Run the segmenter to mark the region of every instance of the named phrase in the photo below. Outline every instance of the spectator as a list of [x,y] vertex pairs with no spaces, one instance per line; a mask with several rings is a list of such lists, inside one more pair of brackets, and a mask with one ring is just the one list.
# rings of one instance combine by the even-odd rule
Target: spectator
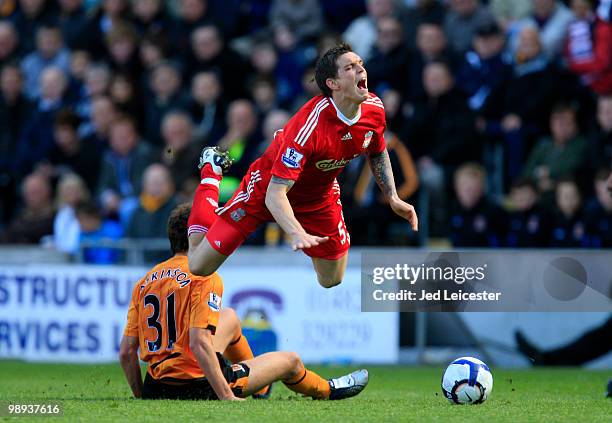
[[423,74],[423,82],[427,97],[425,101],[415,103],[411,113],[407,118],[404,138],[417,163],[420,179],[430,194],[432,214],[432,231],[442,233],[446,220],[445,214],[447,181],[453,173],[455,168],[466,161],[479,159],[480,155],[474,134],[474,118],[468,108],[465,97],[455,88],[453,78],[447,65],[441,62],[433,62],[426,65]]
[[568,104],[559,104],[553,110],[550,117],[550,125],[551,137],[542,138],[535,146],[528,158],[523,171],[523,177],[533,178],[541,192],[551,191],[554,187],[556,182],[563,178],[569,177],[576,178],[584,167],[588,156],[586,140],[580,135],[576,117],[576,111]]
[[70,51],[70,75],[73,80],[80,87],[84,83],[87,71],[92,63],[91,56],[88,51],[84,50],[74,49]]
[[3,167],[8,164],[3,162],[13,156],[22,129],[31,117],[33,105],[23,94],[23,80],[20,68],[15,64],[8,64],[3,66],[0,75],[0,128],[2,128],[0,134],[0,147],[2,154],[0,154],[0,161]]
[[8,21],[0,21],[0,65],[4,66],[18,58],[18,51],[19,41],[18,34],[13,24]]
[[108,58],[111,67],[115,72],[129,75],[130,79],[134,80],[138,80],[142,72],[137,48],[138,42],[137,34],[132,25],[126,22],[115,22],[111,30],[106,35],[105,39]]
[[263,137],[257,148],[255,154],[257,157],[261,156],[268,147],[274,140],[277,131],[284,128],[291,117],[289,113],[281,109],[273,109],[263,119],[262,129]]
[[110,83],[111,74],[109,68],[102,64],[94,64],[87,67],[84,74],[84,84],[80,91],[78,100],[74,107],[78,115],[85,120],[90,120],[91,118],[92,99],[99,96],[107,95]]
[[20,52],[24,54],[30,53],[35,47],[35,37],[39,28],[44,25],[50,24],[53,20],[53,4],[46,0],[29,0],[27,1],[21,0],[17,12],[11,18],[12,21],[19,34],[19,42]]
[[274,78],[261,76],[254,79],[251,83],[250,89],[251,99],[252,99],[257,113],[260,120],[263,120],[266,114],[279,106],[278,93],[276,82]]
[[83,0],[58,0],[58,4],[60,8],[58,16],[58,23],[67,46],[72,49],[79,46],[79,40],[82,35],[87,23],[87,17],[85,8],[83,4]]
[[78,174],[84,181],[90,191],[96,189],[100,168],[100,155],[97,148],[94,144],[84,142],[79,138],[78,131],[80,120],[74,113],[68,110],[63,110],[58,113],[54,122],[54,137],[55,145],[49,154],[49,163],[54,167],[53,172],[53,176],[60,176],[65,174],[74,173]]
[[301,46],[307,43],[314,41],[318,35],[322,32],[324,23],[321,6],[317,0],[273,0],[270,12],[270,25],[273,32],[278,47],[282,50],[288,51],[292,50],[297,46]]
[[408,88],[406,92],[402,93],[406,99],[413,101],[420,100],[426,96],[423,84],[423,70],[428,63],[438,61],[447,62],[452,69],[456,61],[454,55],[449,51],[446,36],[441,25],[433,23],[423,23],[417,28],[416,50],[411,57],[409,67],[410,65]]
[[489,10],[484,6],[480,4],[480,0],[450,0],[450,9],[446,15],[444,23],[444,27],[451,49],[457,54],[461,56],[470,48],[476,29],[486,23],[495,21]]
[[203,141],[208,144],[221,138],[225,130],[225,123],[226,105],[222,95],[222,87],[218,76],[215,72],[210,71],[206,72],[200,72],[193,77],[191,88],[191,100],[188,109],[192,119],[195,124],[195,134],[199,141]]
[[83,249],[83,259],[85,263],[96,264],[110,264],[117,263],[120,257],[119,251],[110,247],[92,246],[85,246],[82,244],[98,244],[105,241],[117,241],[121,239],[123,235],[123,230],[120,224],[110,219],[103,218],[98,208],[94,203],[88,202],[81,202],[76,207],[75,212],[80,228],[80,234],[79,247]]
[[148,33],[162,34],[166,35],[171,28],[172,21],[166,10],[166,3],[161,0],[133,0],[131,5],[132,9],[133,19],[137,32],[142,35]]
[[289,113],[281,109],[276,109],[269,112],[265,117],[262,127],[263,137],[264,141],[260,145],[256,156],[260,156],[274,139],[277,132],[285,127],[291,117]]
[[523,178],[516,181],[513,185],[510,192],[510,210],[508,218],[508,231],[506,239],[506,246],[511,248],[524,247],[530,248],[539,247],[545,247],[550,243],[551,218],[547,210],[539,204],[539,194],[536,186],[531,180]]
[[145,103],[145,137],[155,145],[161,145],[160,128],[160,123],[166,113],[171,110],[176,109],[186,109],[188,101],[181,91],[181,74],[173,63],[165,62],[156,67],[151,74],[150,81],[150,86],[152,97]]
[[457,85],[468,97],[468,104],[471,110],[488,118],[499,119],[503,113],[503,94],[512,74],[511,58],[503,54],[505,39],[496,23],[490,22],[477,29],[473,42],[473,50],[466,53],[464,61],[457,75]]
[[589,246],[596,248],[612,248],[612,195],[608,192],[607,185],[607,179],[611,173],[608,167],[597,172],[594,183],[595,187],[595,198],[587,206],[585,212],[586,230],[589,241]]
[[402,106],[402,98],[400,93],[396,91],[390,89],[383,92],[381,99],[385,106],[385,110],[387,127],[391,132],[396,133],[401,130],[403,122],[401,110]]
[[61,32],[59,28],[55,26],[42,26],[37,30],[36,37],[36,50],[25,57],[21,63],[22,70],[24,75],[24,90],[26,94],[30,99],[35,100],[39,98],[41,93],[39,84],[40,76],[45,68],[52,67],[57,67],[67,74],[70,69],[70,54],[68,49],[64,46]]
[[215,24],[215,21],[210,15],[208,0],[179,0],[178,18],[177,18],[172,31],[173,44],[179,52],[184,52],[189,50],[193,39],[193,34],[198,27]]
[[201,150],[202,145],[195,142],[193,134],[193,126],[190,116],[185,112],[177,111],[173,111],[166,114],[162,122],[162,134],[165,145],[161,155],[161,161],[169,170],[172,176],[174,185],[179,192],[179,194],[185,201],[189,200],[199,182],[199,173],[197,167],[198,160]]
[[454,184],[457,201],[453,208],[450,223],[450,238],[454,247],[502,247],[503,237],[506,232],[506,216],[503,210],[494,202],[485,195],[485,188],[486,172],[480,165],[469,162],[460,166],[454,174]]
[[292,100],[300,93],[301,89],[300,81],[303,71],[297,59],[296,61],[291,54],[277,52],[273,44],[265,41],[263,42],[258,42],[253,45],[250,57],[252,67],[257,74],[254,79],[260,77],[269,78],[274,78],[278,93],[278,100],[284,105]]
[[122,74],[117,74],[112,77],[109,89],[110,96],[115,105],[121,113],[132,116],[135,120],[139,129],[144,128],[144,118],[141,101],[141,97],[137,88],[129,77],[129,76]]
[[574,0],[574,10],[582,6],[580,14],[570,24],[568,29],[565,56],[571,71],[580,76],[583,84],[589,87],[598,94],[603,95],[612,94],[612,36],[612,24],[611,20],[612,6],[612,0],[604,0],[600,2],[595,20],[593,17],[591,0]]
[[9,222],[14,213],[14,205],[17,201],[16,194],[16,178],[13,161],[18,150],[18,142],[22,129],[31,115],[33,106],[22,93],[22,76],[19,66],[15,64],[8,64],[3,66],[0,75],[0,204],[0,227]]
[[517,22],[511,30],[512,47],[516,47],[516,36],[526,27],[530,26],[537,29],[540,35],[542,46],[542,50],[548,60],[554,59],[557,55],[561,53],[568,26],[573,18],[571,11],[560,1],[556,0],[533,0],[533,10],[531,15]]
[[154,33],[147,33],[140,39],[139,50],[139,54],[141,65],[146,71],[150,71],[166,60],[169,55],[169,47],[167,41],[162,34]]
[[27,174],[33,169],[35,165],[47,157],[54,145],[53,132],[54,121],[57,112],[66,106],[64,98],[67,87],[67,79],[62,69],[55,67],[47,67],[40,76],[41,96],[36,105],[36,109],[25,126],[20,138],[15,168],[20,174]]
[[152,164],[146,168],[142,178],[142,182],[143,190],[139,198],[139,203],[131,217],[126,233],[127,238],[165,238],[167,231],[166,223],[172,210],[176,207],[177,203],[174,197],[175,190],[169,170],[164,165],[158,164]]
[[211,25],[197,27],[193,32],[191,38],[191,51],[192,55],[189,67],[188,76],[203,71],[216,71],[220,77],[223,90],[228,99],[234,99],[245,94],[246,90],[245,80],[244,76],[249,73],[248,65],[239,55],[229,48],[224,45],[224,41],[218,29]]
[[260,144],[262,140],[259,132],[257,115],[253,105],[249,100],[240,99],[233,102],[229,105],[227,115],[227,130],[225,134],[218,142],[219,147],[228,151],[234,162],[227,175],[223,178],[220,188],[220,202],[226,201],[231,195],[240,182],[240,178],[244,175],[252,162],[257,156]]
[[91,103],[91,120],[88,124],[82,125],[79,131],[85,142],[91,145],[95,145],[99,152],[105,151],[109,144],[109,136],[111,125],[117,116],[117,109],[109,97],[105,96],[100,96],[93,99]]
[[507,33],[514,23],[526,17],[532,12],[533,0],[489,0],[489,8],[496,21],[504,33]]
[[[320,2],[326,22],[332,30],[339,33],[346,30],[353,21],[364,15],[367,11],[366,0],[329,0],[322,2]],[[263,3],[267,3],[267,1],[263,1]]]
[[440,0],[416,0],[415,5],[402,14],[402,24],[404,31],[405,42],[408,48],[414,51],[416,47],[418,28],[424,24],[430,24],[442,27],[444,22],[446,13],[446,9]]
[[131,214],[137,205],[137,199],[141,192],[141,176],[146,168],[153,160],[153,153],[150,146],[140,139],[135,123],[130,117],[120,116],[112,124],[110,130],[110,148],[104,155],[100,174],[98,191],[105,215],[118,217],[121,222],[126,226]]
[[107,51],[105,39],[118,23],[121,27],[121,22],[125,19],[128,9],[127,0],[99,0],[100,4],[90,16],[81,35],[78,47],[86,49],[90,51],[95,59],[100,59],[104,57]]
[[[519,34],[519,44],[514,56],[513,75],[505,91],[504,116],[501,121],[487,122],[485,132],[490,135],[500,135],[504,138],[507,172],[508,178],[513,179],[519,174],[525,159],[527,144],[535,137],[544,132],[548,125],[549,112],[553,106],[557,95],[570,89],[569,84],[565,85],[561,84],[559,76],[554,68],[550,66],[547,57],[543,54],[538,31],[532,27],[527,27]],[[530,92],[529,96],[523,95]]]
[[90,197],[89,191],[85,185],[84,181],[77,175],[73,173],[67,173],[60,178],[57,188],[56,205],[57,212],[53,224],[53,242],[56,249],[61,252],[73,255],[78,252],[81,231],[77,217],[76,218],[75,208],[80,202],[89,201]]
[[390,17],[396,13],[396,6],[393,0],[366,0],[367,10],[367,14],[355,19],[346,30],[343,35],[344,40],[352,46],[354,52],[360,56],[367,63],[378,36],[378,22],[381,18]]
[[385,88],[391,88],[403,92],[407,89],[406,77],[409,73],[409,51],[405,44],[401,24],[398,18],[392,17],[385,17],[378,20],[377,25],[378,31],[378,35],[375,46],[371,54],[371,57],[367,64],[368,76],[368,86],[375,92]]
[[40,174],[34,173],[27,176],[24,180],[22,186],[22,192],[23,208],[8,226],[1,238],[2,242],[14,244],[38,244],[44,236],[53,234],[53,225],[54,215],[53,206],[51,200],[52,190],[51,185],[48,179]]
[[599,96],[597,100],[597,125],[590,135],[589,146],[590,154],[589,159],[590,169],[609,168],[612,164],[612,95],[606,96]]
[[584,219],[582,208],[582,197],[576,183],[571,179],[562,179],[557,183],[555,192],[556,198],[556,204],[553,219],[552,236],[550,246],[557,248],[577,248],[587,246],[588,242],[586,235],[586,225]]

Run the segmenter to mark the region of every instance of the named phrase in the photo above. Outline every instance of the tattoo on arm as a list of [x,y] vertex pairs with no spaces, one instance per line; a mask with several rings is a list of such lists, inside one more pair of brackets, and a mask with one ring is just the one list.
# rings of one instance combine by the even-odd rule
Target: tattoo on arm
[[389,198],[397,194],[390,160],[387,150],[385,150],[381,153],[368,156],[369,165],[377,183],[386,198]]
[[284,185],[288,186],[287,190],[290,190],[294,184],[295,182],[294,180],[281,178],[276,176],[272,176],[271,181],[273,183]]

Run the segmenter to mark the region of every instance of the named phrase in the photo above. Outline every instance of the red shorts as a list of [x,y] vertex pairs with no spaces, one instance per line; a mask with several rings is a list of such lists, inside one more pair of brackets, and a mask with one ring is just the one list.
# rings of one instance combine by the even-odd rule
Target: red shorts
[[[253,175],[242,180],[241,184],[232,198],[227,202],[226,206],[217,210],[219,216],[208,231],[206,237],[212,247],[225,256],[231,255],[262,223],[274,220],[265,205],[265,191],[267,187],[267,180],[262,180]],[[294,206],[293,210],[297,220],[308,234],[319,236],[328,236],[329,240],[317,246],[303,250],[307,256],[331,260],[336,260],[344,256],[350,247],[350,236],[345,226],[340,198],[340,189],[336,182],[328,197],[320,202],[320,207],[301,210],[299,206]],[[266,187],[256,186],[265,182]]]

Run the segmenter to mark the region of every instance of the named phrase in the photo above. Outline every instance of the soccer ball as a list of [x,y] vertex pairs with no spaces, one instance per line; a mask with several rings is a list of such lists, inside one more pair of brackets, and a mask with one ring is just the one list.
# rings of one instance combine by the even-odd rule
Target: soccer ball
[[441,384],[442,390],[446,398],[453,404],[479,404],[485,401],[492,391],[493,385],[493,377],[488,367],[484,362],[472,357],[462,357],[453,361],[447,368],[444,373]]

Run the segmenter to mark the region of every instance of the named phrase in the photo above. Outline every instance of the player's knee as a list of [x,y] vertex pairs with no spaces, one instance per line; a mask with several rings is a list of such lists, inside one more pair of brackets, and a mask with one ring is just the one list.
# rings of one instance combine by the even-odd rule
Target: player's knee
[[223,325],[227,327],[231,327],[235,330],[240,332],[240,324],[241,326],[240,320],[237,314],[233,308],[228,308],[221,309],[221,317],[223,321]]
[[206,263],[199,263],[195,260],[189,259],[188,264],[190,273],[199,276],[209,276],[213,274],[217,269],[213,266],[209,265]]
[[285,352],[285,358],[287,362],[288,373],[287,377],[294,377],[300,375],[303,370],[304,366],[299,355],[294,352]]
[[229,307],[224,307],[221,311],[222,314],[224,318],[231,322],[239,322],[239,320],[237,314],[233,308]]
[[335,276],[335,275],[331,277],[327,276],[322,276],[318,275],[318,281],[321,286],[325,288],[331,288],[338,285],[342,282],[342,278],[340,277]]

